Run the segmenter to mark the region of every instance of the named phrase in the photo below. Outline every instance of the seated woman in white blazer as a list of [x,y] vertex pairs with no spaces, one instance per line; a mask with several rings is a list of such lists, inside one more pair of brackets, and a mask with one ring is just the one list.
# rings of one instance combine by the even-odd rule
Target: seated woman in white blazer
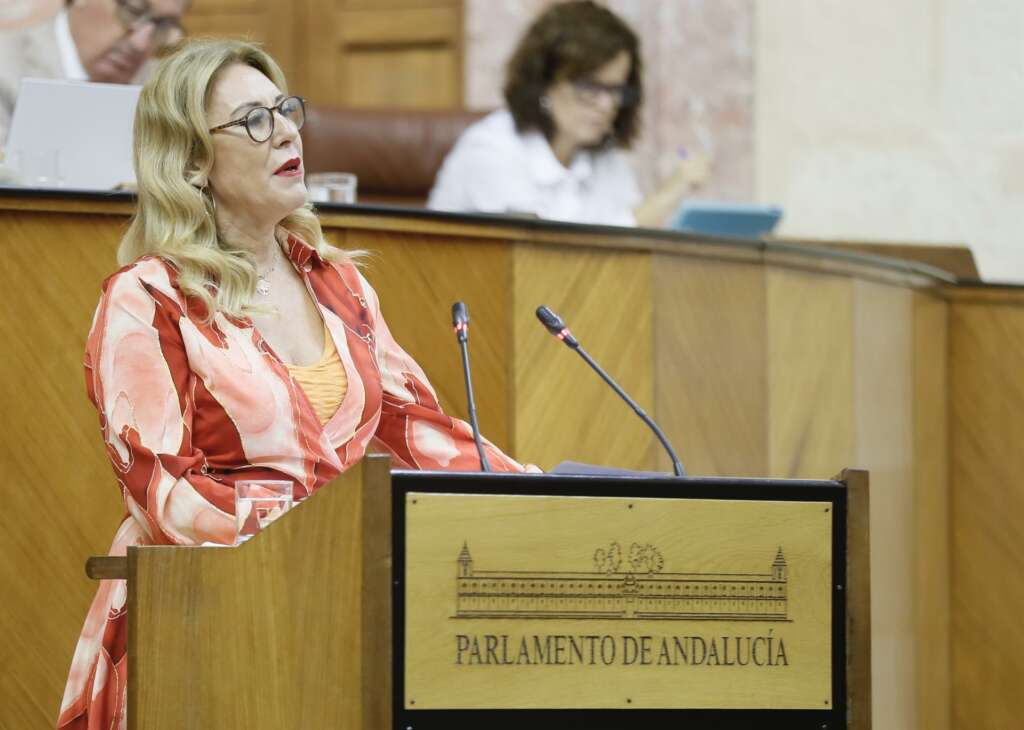
[[492,113],[466,130],[444,161],[430,195],[428,207],[439,210],[517,214],[580,223],[653,226],[661,225],[687,192],[706,175],[707,162],[697,157],[683,162],[659,190],[645,200],[623,153],[637,135],[643,94],[639,40],[633,31],[611,11],[588,0],[553,5],[526,32],[508,65],[504,94],[508,107]]

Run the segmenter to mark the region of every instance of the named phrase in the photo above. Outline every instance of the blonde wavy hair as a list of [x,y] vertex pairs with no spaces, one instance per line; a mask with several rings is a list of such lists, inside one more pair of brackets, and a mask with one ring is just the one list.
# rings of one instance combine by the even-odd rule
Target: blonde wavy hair
[[[213,148],[205,111],[208,98],[220,72],[232,64],[245,64],[260,71],[287,95],[284,73],[270,55],[253,43],[234,40],[199,39],[187,41],[161,61],[153,77],[143,87],[137,105],[134,123],[133,159],[138,187],[137,209],[118,249],[118,262],[124,266],[149,253],[170,261],[178,271],[177,284],[183,292],[205,304],[207,321],[217,311],[242,318],[262,309],[251,304],[257,280],[257,268],[250,253],[233,247],[217,233],[214,204],[204,184],[213,165]],[[279,222],[282,227],[317,249],[323,258],[336,260],[353,258],[325,241],[319,221],[308,202]]]

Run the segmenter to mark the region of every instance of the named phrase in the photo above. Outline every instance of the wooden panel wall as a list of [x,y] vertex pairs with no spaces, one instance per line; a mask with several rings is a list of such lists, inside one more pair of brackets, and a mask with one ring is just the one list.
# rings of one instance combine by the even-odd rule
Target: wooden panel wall
[[304,79],[310,97],[322,103],[362,108],[384,107],[415,108],[456,108],[462,105],[462,0],[309,0]]
[[498,241],[453,238],[429,239],[383,231],[329,229],[329,234],[341,247],[371,251],[364,264],[364,274],[380,296],[383,312],[395,338],[426,371],[445,411],[463,419],[469,418],[460,355],[451,324],[451,304],[460,299],[466,303],[470,314],[469,353],[481,432],[502,449],[513,451],[511,423],[511,380],[508,364],[511,360],[511,339],[508,335],[511,297],[510,251]]
[[951,717],[950,610],[951,555],[950,551],[949,450],[948,304],[944,299],[924,293],[915,293],[913,307],[914,326],[913,345],[914,493],[914,584],[912,589],[916,654],[918,726],[930,730],[950,730]]
[[917,702],[918,680],[915,676],[915,642],[912,592],[906,588],[915,584],[915,516],[913,469],[913,389],[911,380],[913,360],[913,302],[910,290],[857,280],[853,284],[853,389],[850,402],[854,425],[855,449],[852,463],[870,470],[871,488],[870,516],[871,520],[872,712],[876,728],[917,728]]
[[194,36],[239,38],[262,43],[280,65],[296,93],[305,94],[302,88],[306,49],[300,38],[308,31],[305,22],[304,8],[301,3],[277,2],[270,0],[195,0],[184,19],[184,25],[188,34]]
[[1021,726],[1020,691],[1024,674],[1024,633],[1020,614],[1024,603],[1024,542],[1021,538],[1021,526],[1024,521],[1024,449],[1024,297],[1021,292],[992,289],[965,290],[954,296],[950,312],[950,383],[951,513],[952,673],[954,726],[959,730],[994,730]]
[[655,416],[658,405],[653,402],[651,276],[650,257],[640,252],[623,252],[520,245],[515,248],[512,276],[514,282],[511,320],[514,433],[514,452],[548,470],[564,460],[634,469],[653,468],[655,437],[626,404],[574,353],[547,332],[536,318],[535,309],[543,303],[563,317],[586,351],[647,411]]
[[6,297],[0,324],[5,354],[0,360],[0,401],[4,404],[0,426],[0,461],[3,465],[3,503],[0,533],[0,585],[4,594],[0,606],[0,666],[0,726],[7,728],[51,727],[55,723],[74,646],[96,586],[83,575],[84,559],[107,550],[124,510],[101,440],[97,413],[86,399],[82,361],[86,338],[103,279],[116,269],[114,252],[125,218],[117,215],[85,216],[3,211],[0,226],[4,248],[0,285]]
[[315,103],[363,108],[457,108],[462,106],[463,0],[298,0],[288,3],[274,0],[195,0],[184,24],[191,35],[245,38],[264,43],[285,71],[291,90]]
[[870,469],[870,464],[853,463],[855,437],[854,424],[849,416],[853,411],[853,328],[852,285],[849,279],[783,269],[773,269],[767,272],[766,298],[768,345],[767,354],[769,475],[790,478],[828,478],[836,473],[838,464]]
[[[766,358],[767,343],[765,271],[758,265],[694,259],[661,254],[655,255],[652,262],[657,421],[672,441],[689,473],[697,475],[764,476],[769,474],[767,435],[768,404]],[[658,467],[670,469],[669,459],[658,451]]]
[[[718,261],[698,261],[665,255],[654,266],[655,291],[663,293],[655,317],[658,418],[685,455],[693,473],[715,475],[748,472],[776,477],[828,478],[839,464],[849,464],[871,472],[873,663],[873,711],[876,727],[925,728],[949,727],[941,700],[949,692],[949,672],[943,670],[943,607],[948,601],[948,562],[943,562],[946,538],[941,526],[946,507],[943,483],[918,486],[918,482],[942,473],[941,458],[915,448],[916,414],[926,440],[944,432],[944,301],[900,287],[847,277]],[[926,724],[919,723],[920,699],[941,699],[928,706]],[[916,629],[916,621],[928,611],[929,636]],[[915,309],[915,297],[922,298],[920,314]]]

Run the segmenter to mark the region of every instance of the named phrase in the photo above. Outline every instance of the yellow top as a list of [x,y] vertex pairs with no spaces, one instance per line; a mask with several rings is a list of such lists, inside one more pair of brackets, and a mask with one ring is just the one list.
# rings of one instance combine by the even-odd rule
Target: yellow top
[[347,391],[347,375],[331,336],[325,324],[325,341],[323,353],[319,362],[308,366],[285,364],[293,378],[299,383],[312,405],[321,425],[325,424],[337,411]]

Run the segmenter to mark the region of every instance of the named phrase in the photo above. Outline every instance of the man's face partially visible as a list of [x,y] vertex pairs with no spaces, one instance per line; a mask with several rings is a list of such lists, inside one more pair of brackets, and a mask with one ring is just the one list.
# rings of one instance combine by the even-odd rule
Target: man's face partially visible
[[131,83],[144,63],[154,56],[162,47],[179,39],[182,34],[180,22],[190,0],[76,0],[68,9],[68,20],[81,63],[92,81],[112,83]]

